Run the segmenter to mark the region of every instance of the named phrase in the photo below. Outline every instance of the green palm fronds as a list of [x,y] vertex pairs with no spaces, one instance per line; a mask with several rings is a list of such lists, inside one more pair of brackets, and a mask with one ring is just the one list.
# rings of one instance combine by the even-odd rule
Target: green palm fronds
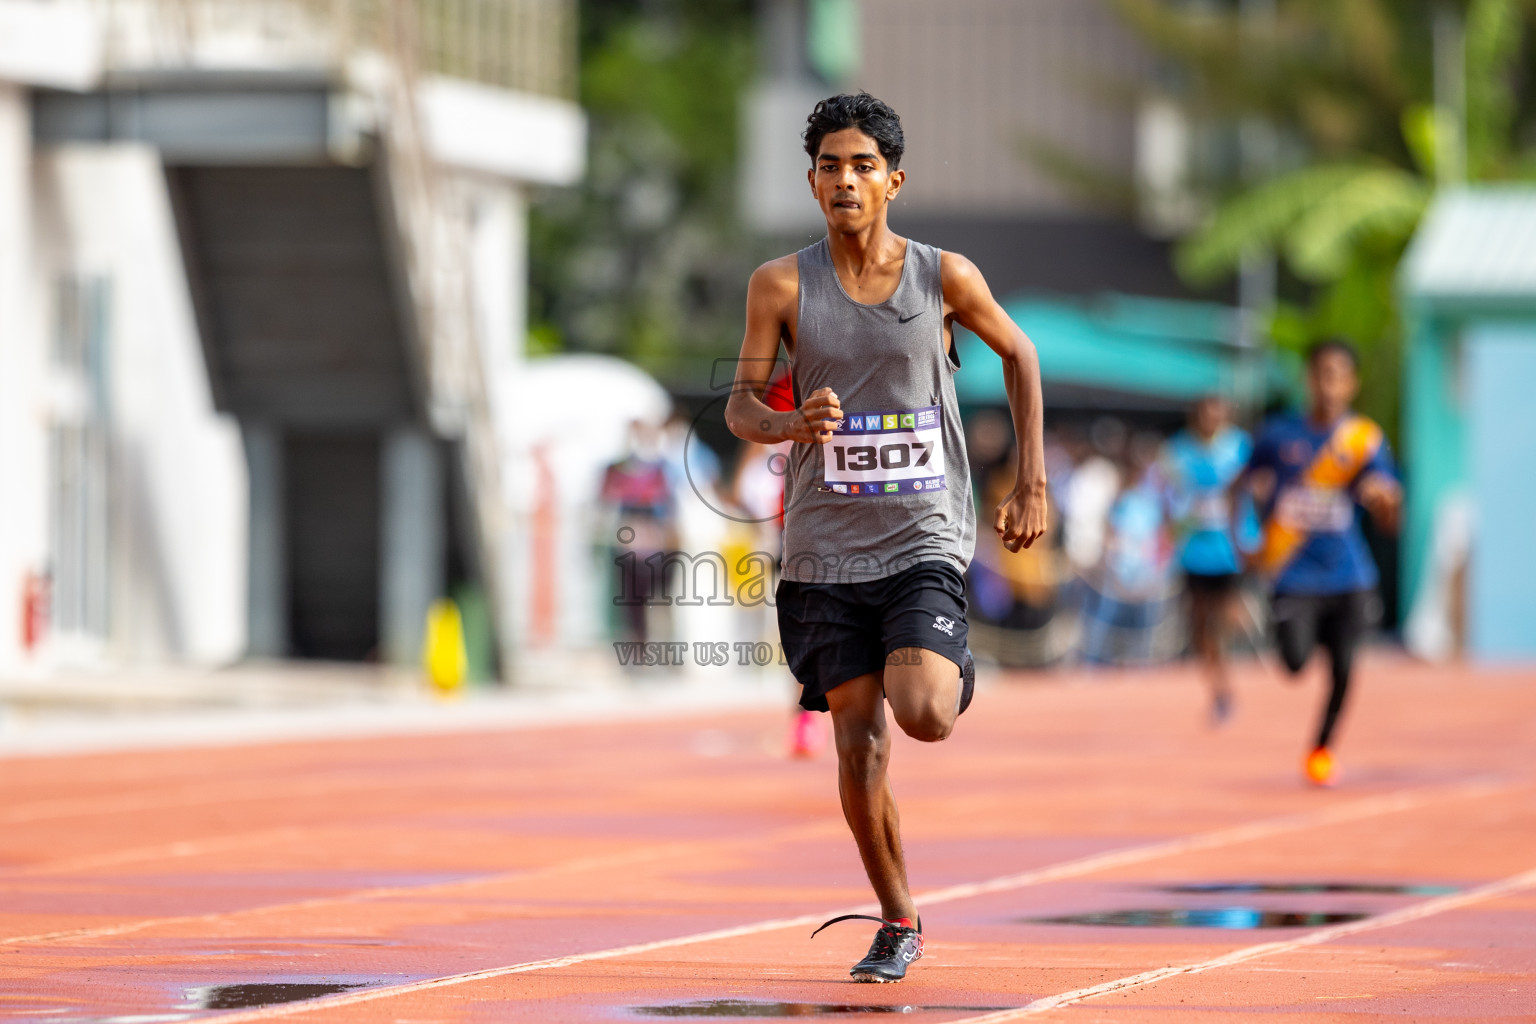
[[1298,276],[1315,281],[1330,281],[1342,276],[1360,245],[1406,239],[1412,232],[1429,200],[1432,188],[1417,175],[1381,162],[1309,166],[1275,177],[1240,194],[1219,207],[1207,224],[1181,244],[1177,256],[1180,271],[1194,282],[1208,283],[1235,272],[1249,254],[1265,248],[1283,253]]
[[1361,167],[1358,173],[1321,198],[1292,225],[1284,240],[1284,254],[1297,275],[1316,281],[1333,281],[1342,276],[1362,251],[1391,252],[1408,242],[1432,197],[1433,187],[1418,176],[1391,166]]
[[[1178,270],[1192,283],[1206,285],[1233,275],[1255,254],[1275,253],[1293,276],[1273,311],[1276,342],[1295,347],[1321,336],[1345,334],[1360,344],[1376,378],[1367,382],[1365,404],[1391,427],[1395,404],[1400,328],[1392,295],[1397,266],[1441,179],[1536,177],[1536,0],[1275,0],[1270,17],[1246,17],[1238,4],[1192,6],[1177,0],[1110,0],[1129,25],[1181,72],[1173,79],[1180,102],[1212,132],[1232,137],[1259,124],[1274,142],[1258,181],[1253,164],[1228,165],[1225,197],[1175,251]],[[1437,19],[1459,17],[1465,49],[1448,61],[1436,61]],[[1461,65],[1463,81],[1446,81],[1444,70]]]

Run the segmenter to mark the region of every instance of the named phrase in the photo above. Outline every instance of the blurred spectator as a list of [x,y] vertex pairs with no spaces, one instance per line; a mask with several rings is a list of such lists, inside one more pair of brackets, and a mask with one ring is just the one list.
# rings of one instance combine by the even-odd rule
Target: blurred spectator
[[[1056,611],[1058,588],[1067,574],[1057,542],[1060,518],[1053,505],[1046,533],[1029,548],[1009,554],[994,530],[978,530],[974,556],[968,571],[970,596],[980,617],[993,624],[1009,629],[1034,630],[1045,627]],[[983,508],[996,508],[1014,486],[1016,458],[1013,452],[1005,450],[985,474],[976,478]]]
[[1129,448],[1125,486],[1109,511],[1101,568],[1094,575],[1085,608],[1084,655],[1090,661],[1114,664],[1149,664],[1158,653],[1154,639],[1167,614],[1170,552],[1166,537],[1163,496],[1155,462],[1160,441],[1155,435],[1139,435]]
[[744,442],[740,449],[732,491],[735,502],[757,526],[761,537],[761,548],[776,559],[779,549],[779,536],[782,526],[785,475],[790,442],[768,445]]
[[612,561],[615,566],[614,602],[621,610],[624,639],[644,642],[653,632],[648,628],[649,611],[660,591],[661,576],[647,559],[675,547],[675,520],[676,504],[667,462],[661,451],[661,431],[656,425],[635,419],[630,428],[629,450],[623,458],[606,467],[600,498],[616,515]]
[[1224,650],[1226,636],[1241,610],[1239,602],[1241,581],[1240,542],[1236,525],[1244,512],[1253,530],[1248,502],[1235,511],[1231,489],[1247,463],[1252,449],[1250,436],[1230,423],[1230,408],[1221,396],[1211,395],[1200,399],[1192,409],[1188,426],[1168,441],[1160,459],[1170,520],[1174,530],[1177,559],[1188,595],[1191,644],[1204,663],[1211,694],[1212,724],[1222,724],[1231,712],[1231,695]]
[[714,490],[721,478],[721,464],[718,455],[694,431],[690,420],[683,410],[675,409],[661,430],[660,449],[673,495],[681,495],[691,489],[706,495]]
[[1014,454],[1012,450],[1013,432],[1007,410],[981,409],[971,416],[966,424],[967,442],[967,454],[970,462],[971,476],[974,481],[984,481],[994,469],[1007,463]]
[[1079,439],[1074,458],[1076,465],[1065,488],[1066,500],[1064,509],[1065,545],[1068,557],[1080,575],[1088,575],[1098,566],[1103,555],[1107,516],[1121,488],[1121,474],[1116,465],[1124,449],[1125,430],[1120,421],[1105,417],[1095,421],[1087,442]]
[[1044,451],[1050,497],[1059,516],[1066,504],[1066,493],[1076,467],[1070,445],[1062,434],[1047,428],[1044,437]]

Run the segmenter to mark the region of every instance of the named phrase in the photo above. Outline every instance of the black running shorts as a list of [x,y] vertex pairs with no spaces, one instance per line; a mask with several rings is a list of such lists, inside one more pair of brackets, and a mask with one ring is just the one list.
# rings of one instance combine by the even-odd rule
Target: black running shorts
[[1374,591],[1355,591],[1336,594],[1314,595],[1276,594],[1272,603],[1272,615],[1278,649],[1289,670],[1294,673],[1301,669],[1319,644],[1327,648],[1336,665],[1348,667],[1356,650],[1378,616]]
[[808,710],[829,711],[826,693],[852,678],[881,671],[890,652],[905,648],[919,648],[935,652],[960,666],[965,662],[967,637],[965,583],[960,573],[951,563],[924,562],[894,575],[869,582],[819,584],[782,580],[777,589],[777,610],[781,641],[790,670],[803,687],[800,705]]
[[1237,592],[1242,582],[1242,577],[1239,573],[1221,574],[1204,574],[1188,572],[1184,576],[1186,590],[1191,594],[1224,596]]

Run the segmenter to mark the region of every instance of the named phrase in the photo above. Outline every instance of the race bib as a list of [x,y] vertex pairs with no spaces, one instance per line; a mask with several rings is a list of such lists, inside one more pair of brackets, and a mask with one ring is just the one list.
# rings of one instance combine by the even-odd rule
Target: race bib
[[1188,517],[1192,528],[1208,531],[1213,530],[1223,530],[1229,527],[1231,522],[1230,502],[1226,493],[1222,491],[1212,491],[1199,494],[1192,500]]
[[908,494],[942,490],[946,487],[940,406],[885,412],[848,414],[824,449],[824,485],[839,494],[858,495]]
[[1354,521],[1354,503],[1350,495],[1340,488],[1298,485],[1285,489],[1277,502],[1274,518],[1284,527],[1309,533],[1337,533],[1347,531]]

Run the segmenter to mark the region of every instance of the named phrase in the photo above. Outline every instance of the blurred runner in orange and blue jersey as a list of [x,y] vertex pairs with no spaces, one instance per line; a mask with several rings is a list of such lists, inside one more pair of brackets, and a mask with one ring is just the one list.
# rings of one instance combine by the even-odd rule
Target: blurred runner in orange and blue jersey
[[1359,525],[1358,507],[1365,507],[1382,530],[1395,530],[1402,497],[1389,447],[1380,426],[1350,409],[1359,389],[1358,356],[1346,342],[1328,339],[1309,351],[1307,380],[1310,406],[1306,415],[1287,414],[1272,419],[1258,437],[1248,468],[1248,479],[1264,523],[1255,565],[1271,584],[1277,644],[1288,671],[1298,674],[1318,644],[1329,650],[1332,686],[1314,747],[1304,766],[1309,781],[1322,786],[1335,782],[1335,772],[1330,745],[1347,693],[1354,654],[1373,617],[1379,574]]

